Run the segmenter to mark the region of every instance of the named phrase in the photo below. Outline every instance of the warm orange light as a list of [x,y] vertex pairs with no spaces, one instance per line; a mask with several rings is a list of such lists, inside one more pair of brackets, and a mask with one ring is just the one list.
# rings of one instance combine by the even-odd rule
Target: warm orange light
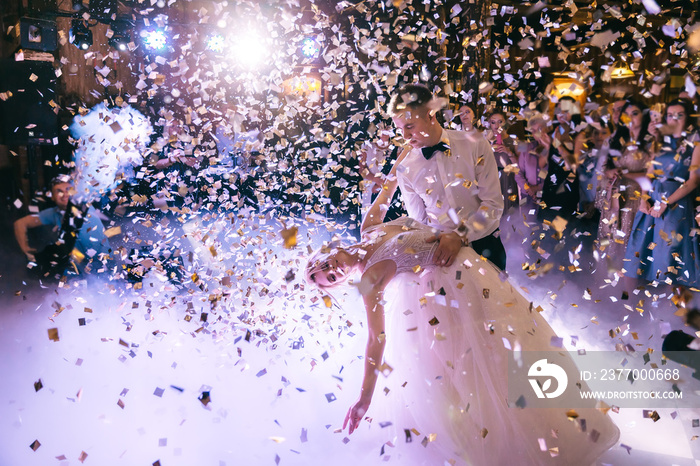
[[585,89],[580,84],[576,83],[572,85],[572,83],[561,83],[556,85],[555,92],[558,97],[566,96],[570,96],[577,97],[585,93]]
[[302,76],[300,77],[295,77],[285,80],[283,84],[284,92],[288,94],[299,94],[306,95],[312,93],[320,93],[322,85],[321,80],[310,76]]
[[564,96],[570,96],[575,98],[578,100],[581,96],[585,94],[586,90],[585,88],[579,80],[571,78],[555,78],[553,81],[553,85],[550,92],[557,100]]
[[619,66],[612,69],[611,75],[611,79],[623,79],[633,77],[635,76],[634,72],[627,66]]

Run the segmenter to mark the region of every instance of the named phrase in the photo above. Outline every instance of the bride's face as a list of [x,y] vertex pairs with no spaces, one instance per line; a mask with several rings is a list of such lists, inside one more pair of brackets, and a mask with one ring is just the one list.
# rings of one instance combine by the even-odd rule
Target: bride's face
[[329,255],[324,259],[321,260],[319,264],[314,267],[315,271],[311,276],[312,281],[320,288],[329,288],[345,282],[348,278],[352,268],[349,262],[350,256],[343,251],[338,251]]

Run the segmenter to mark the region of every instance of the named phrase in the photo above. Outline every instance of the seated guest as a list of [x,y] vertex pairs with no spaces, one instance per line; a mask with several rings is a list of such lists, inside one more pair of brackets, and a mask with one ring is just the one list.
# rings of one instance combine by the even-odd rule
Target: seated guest
[[[88,271],[92,268],[91,263],[99,258],[99,255],[107,253],[110,247],[103,225],[97,215],[97,211],[91,206],[75,206],[70,199],[74,191],[72,180],[65,174],[52,179],[50,186],[52,199],[57,206],[40,211],[38,214],[31,214],[17,220],[14,225],[15,236],[20,247],[29,260],[36,263],[39,274],[43,276],[59,274],[72,267],[77,271]],[[39,251],[30,246],[27,234],[29,229],[42,226],[52,226],[59,236],[56,242]]]

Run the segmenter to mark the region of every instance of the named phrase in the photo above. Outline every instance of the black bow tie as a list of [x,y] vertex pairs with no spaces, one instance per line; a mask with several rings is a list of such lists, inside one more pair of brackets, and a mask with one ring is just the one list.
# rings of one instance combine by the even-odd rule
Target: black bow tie
[[429,147],[425,147],[421,149],[423,155],[426,160],[429,160],[434,154],[437,151],[445,152],[449,150],[449,145],[442,141],[437,144]]

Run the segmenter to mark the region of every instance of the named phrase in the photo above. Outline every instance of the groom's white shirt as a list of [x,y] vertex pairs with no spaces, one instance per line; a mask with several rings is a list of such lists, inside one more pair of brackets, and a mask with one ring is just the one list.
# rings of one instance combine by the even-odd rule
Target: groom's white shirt
[[412,149],[397,169],[397,177],[406,210],[410,217],[444,231],[455,230],[461,221],[468,227],[467,238],[470,242],[491,234],[498,228],[504,205],[496,162],[491,146],[481,133],[444,130],[440,140],[448,143],[450,150],[448,154],[437,151],[429,161],[424,158],[420,149]]

